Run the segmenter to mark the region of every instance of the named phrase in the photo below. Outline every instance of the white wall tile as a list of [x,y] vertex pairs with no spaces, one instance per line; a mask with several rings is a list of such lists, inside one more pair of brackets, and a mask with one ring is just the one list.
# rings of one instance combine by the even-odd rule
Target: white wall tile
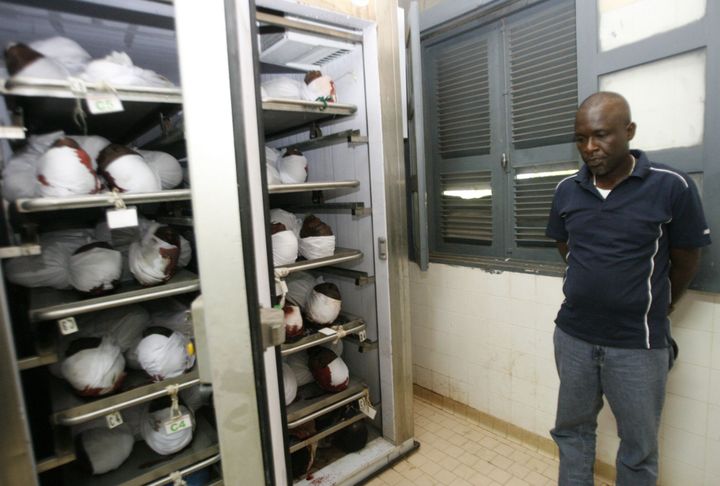
[[449,397],[449,378],[445,375],[432,371],[432,390],[437,393],[444,396]]
[[498,273],[488,273],[488,278],[483,279],[483,283],[482,290],[490,295],[497,297],[510,297],[510,276],[511,272],[500,272]]
[[535,358],[532,354],[514,351],[512,353],[512,364],[511,373],[513,378],[517,377],[523,380],[536,384],[537,382],[537,376],[535,364]]
[[555,390],[559,390],[559,378],[557,373],[557,369],[555,364],[554,357],[544,358],[546,357],[536,356],[535,365],[536,363],[536,372],[538,384],[549,387]]
[[705,435],[708,422],[708,407],[707,403],[687,398],[672,394],[666,396],[662,419],[663,423],[697,435]]
[[[709,405],[708,408],[707,435],[706,433],[708,439],[716,441],[720,441],[720,406],[716,405]],[[718,458],[720,461],[720,456]]]
[[[705,459],[706,461],[706,480],[705,484],[715,486],[720,484],[720,441],[718,441],[707,439],[705,447],[706,451]],[[713,478],[717,481],[715,482],[707,482],[707,480]]]
[[706,367],[710,367],[712,362],[712,348],[713,344],[712,340],[713,336],[710,332],[684,328],[676,328],[672,333],[674,338],[677,342],[680,350],[678,358],[678,362],[685,362]]
[[720,322],[715,322],[714,326],[714,330],[712,338],[712,351],[713,353],[711,365],[712,369],[716,370],[720,370]]
[[675,460],[681,462],[702,470],[705,466],[705,455],[699,452],[705,450],[706,440],[704,436],[693,434],[677,428],[666,425],[663,428],[664,433],[660,440],[663,446],[661,449],[661,463],[664,459]]
[[530,431],[535,430],[535,410],[533,406],[522,403],[516,401],[512,401],[511,406],[511,422],[516,425],[526,430]]
[[414,367],[414,372],[413,381],[419,385],[423,387],[428,389],[432,389],[432,374],[430,370],[422,366],[416,365]]
[[660,462],[660,483],[664,486],[684,486],[699,485],[703,484],[703,471],[702,469],[680,461],[661,457]]
[[558,309],[562,302],[563,298],[562,286],[563,284],[563,279],[559,277],[541,276],[537,276],[535,284],[536,296],[535,302],[555,305]]
[[596,456],[597,458],[609,464],[615,464],[615,460],[620,441],[615,432],[606,433],[599,430],[597,435]]
[[710,370],[710,383],[709,404],[720,405],[720,370]]
[[490,393],[488,398],[489,400],[489,414],[501,420],[508,421],[508,422],[512,420],[511,411],[511,402],[510,398],[504,397],[498,394]]
[[511,378],[511,399],[513,402],[517,402],[527,406],[535,408],[536,402],[536,384],[531,381],[522,379],[513,375]]
[[536,296],[535,279],[535,275],[522,273],[508,272],[510,281],[510,296],[514,299],[525,301],[534,301]]
[[547,413],[536,409],[535,414],[535,428],[534,432],[544,438],[551,439],[550,430],[554,427],[555,419],[555,413]]
[[536,331],[532,328],[525,328],[513,325],[511,325],[511,349],[516,352],[526,353],[524,354],[534,355],[536,351]]
[[536,388],[537,410],[544,413],[552,415],[554,418],[557,408],[557,404],[558,392],[557,388],[550,387],[538,384]]
[[534,309],[534,321],[536,329],[546,332],[554,332],[555,328],[555,321],[561,304],[551,304],[537,303]]
[[699,292],[688,291],[679,302],[671,316],[673,327],[680,327],[705,331],[712,331],[712,326],[716,310],[715,298],[710,294]]
[[489,370],[488,375],[489,394],[494,397],[494,396],[510,399],[511,397],[511,375],[492,370]]
[[710,369],[708,368],[678,361],[668,375],[667,392],[702,401],[707,401],[709,396],[709,389]]
[[554,353],[553,332],[544,331],[540,330],[536,330],[535,335],[535,355],[549,359],[554,359]]

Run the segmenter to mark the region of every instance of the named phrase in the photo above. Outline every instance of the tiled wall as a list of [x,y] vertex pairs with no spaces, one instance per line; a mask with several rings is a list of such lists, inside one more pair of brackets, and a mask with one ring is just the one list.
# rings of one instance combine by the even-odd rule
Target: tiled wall
[[[557,398],[558,381],[553,358],[552,333],[554,329],[553,321],[562,299],[561,278],[507,272],[495,273],[467,267],[431,264],[428,272],[420,272],[416,265],[411,264],[410,279],[412,313],[414,380],[417,384],[548,439],[553,422]],[[681,349],[678,361],[670,374],[661,432],[661,478],[663,486],[720,485],[720,297],[709,293],[689,292],[673,314],[673,333]],[[598,433],[598,458],[606,463],[613,464],[618,443],[615,422],[606,404],[600,415]]]

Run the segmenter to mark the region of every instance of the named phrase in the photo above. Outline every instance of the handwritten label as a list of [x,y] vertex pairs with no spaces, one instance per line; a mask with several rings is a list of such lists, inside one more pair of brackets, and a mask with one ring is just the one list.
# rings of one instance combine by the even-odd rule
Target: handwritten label
[[124,423],[122,416],[118,410],[112,413],[105,416],[108,429],[112,429],[121,425]]
[[359,399],[359,407],[361,412],[367,416],[372,420],[376,417],[377,411],[371,404],[368,398],[366,396]]
[[327,336],[332,336],[337,334],[337,333],[334,329],[327,327],[323,328],[320,328],[318,332]]
[[192,419],[189,413],[176,418],[164,421],[163,423],[165,430],[168,435],[171,435],[192,427]]
[[118,112],[122,112],[124,109],[122,103],[116,94],[107,92],[102,93],[88,93],[86,96],[86,102],[90,113],[96,115]]
[[58,320],[58,325],[61,335],[67,335],[75,333],[79,331],[76,321],[74,317],[69,317]]
[[364,329],[358,332],[358,338],[360,342],[367,340],[367,333],[365,329]]
[[110,229],[114,229],[132,227],[138,227],[138,222],[137,207],[128,207],[124,209],[108,209],[106,213],[108,225]]

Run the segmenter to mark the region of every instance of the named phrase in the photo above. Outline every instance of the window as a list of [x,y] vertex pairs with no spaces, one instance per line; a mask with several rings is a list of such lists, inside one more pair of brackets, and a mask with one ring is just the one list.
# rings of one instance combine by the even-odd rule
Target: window
[[511,258],[558,261],[554,242],[543,236],[555,184],[578,169],[578,159],[573,145],[574,116],[578,99],[574,0],[551,0],[485,24],[423,44],[423,56],[426,133],[426,159],[429,165],[428,193],[430,249],[432,255],[463,255],[475,257]]
[[[705,88],[718,85],[720,73],[720,35],[715,27],[720,19],[720,10],[717,3],[704,0],[603,0],[587,1],[577,0],[578,24],[598,33],[578,41],[579,94],[581,99],[599,89],[619,92],[628,99],[637,128],[636,138],[630,143],[632,147],[645,150],[651,160],[667,164],[689,174],[701,191],[705,213],[716,241],[720,232],[720,192],[709,188],[717,188],[720,180],[720,167],[716,155],[720,149],[720,94],[717,89]],[[720,272],[715,264],[720,258],[720,246],[717,241],[705,251],[699,274],[692,287],[709,291],[720,291]]]

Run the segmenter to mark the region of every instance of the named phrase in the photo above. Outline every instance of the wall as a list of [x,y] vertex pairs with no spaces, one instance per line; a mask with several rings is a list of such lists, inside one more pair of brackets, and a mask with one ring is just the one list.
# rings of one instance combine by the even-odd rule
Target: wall
[[[410,264],[410,275],[414,380],[417,384],[507,422],[546,438],[553,424],[557,399],[558,381],[554,364],[552,343],[553,321],[563,297],[560,278],[507,272],[491,273],[478,269],[437,264],[431,264],[428,272],[420,272],[416,264]],[[670,375],[661,432],[661,481],[664,486],[720,485],[720,335],[720,297],[713,294],[689,292],[673,314],[674,335],[680,346],[679,358]],[[598,459],[613,465],[618,442],[615,423],[607,405],[600,414],[598,433]]]

